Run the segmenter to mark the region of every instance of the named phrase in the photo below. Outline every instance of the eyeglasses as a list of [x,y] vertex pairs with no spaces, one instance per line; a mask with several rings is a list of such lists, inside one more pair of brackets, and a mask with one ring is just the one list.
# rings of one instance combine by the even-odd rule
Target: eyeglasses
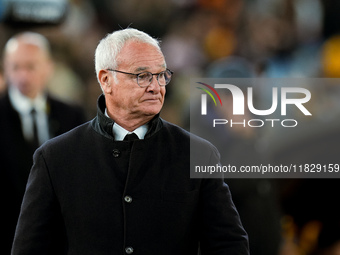
[[157,77],[158,84],[161,86],[166,86],[171,80],[173,73],[174,72],[166,68],[166,70],[159,73],[143,72],[135,74],[136,73],[130,73],[117,70],[109,69],[106,70],[111,71],[112,71],[130,75],[133,75],[137,77],[137,83],[140,87],[145,88],[143,87],[148,87],[151,83],[153,79],[153,76],[156,75]]

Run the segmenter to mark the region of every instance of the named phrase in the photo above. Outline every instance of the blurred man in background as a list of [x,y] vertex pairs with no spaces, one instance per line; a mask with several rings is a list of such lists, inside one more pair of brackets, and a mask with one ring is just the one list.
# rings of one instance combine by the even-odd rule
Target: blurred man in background
[[85,121],[85,116],[80,108],[68,105],[52,98],[46,91],[46,86],[53,72],[53,64],[49,44],[45,37],[37,33],[25,32],[12,37],[7,43],[4,50],[3,69],[7,89],[0,98],[0,162],[2,197],[3,211],[4,215],[1,230],[2,241],[0,253],[9,255],[22,199],[31,165],[33,152],[44,142],[77,126]]

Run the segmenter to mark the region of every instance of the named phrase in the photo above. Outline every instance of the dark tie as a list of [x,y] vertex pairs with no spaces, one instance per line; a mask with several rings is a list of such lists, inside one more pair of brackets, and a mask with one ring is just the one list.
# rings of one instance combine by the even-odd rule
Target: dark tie
[[33,135],[31,142],[33,148],[38,148],[39,146],[39,142],[37,126],[37,115],[36,117],[37,113],[36,111],[33,107],[31,111],[31,113],[30,111],[32,121]]
[[134,133],[130,133],[132,134],[127,134],[124,139],[123,141],[130,141],[128,142],[132,141],[137,140],[139,139],[137,135]]

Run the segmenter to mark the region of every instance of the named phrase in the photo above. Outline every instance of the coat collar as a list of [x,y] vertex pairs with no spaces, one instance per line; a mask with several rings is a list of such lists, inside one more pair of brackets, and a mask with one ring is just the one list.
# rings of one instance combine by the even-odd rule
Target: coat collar
[[[114,136],[113,133],[112,128],[114,124],[114,121],[106,116],[105,113],[106,104],[105,101],[105,97],[103,94],[99,96],[97,103],[97,116],[92,121],[92,126],[96,132],[110,139],[114,140]],[[146,139],[150,137],[160,130],[162,128],[163,124],[162,120],[159,116],[159,114],[157,114],[149,123],[149,128],[146,134],[144,139]]]

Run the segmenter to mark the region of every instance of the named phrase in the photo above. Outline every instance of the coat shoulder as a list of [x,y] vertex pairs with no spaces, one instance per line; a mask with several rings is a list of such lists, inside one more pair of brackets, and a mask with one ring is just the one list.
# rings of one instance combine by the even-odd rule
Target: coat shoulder
[[92,129],[91,126],[90,121],[88,121],[60,135],[49,140],[42,145],[38,150],[47,151],[53,150],[54,151],[58,150],[62,151],[68,148],[76,146],[80,147],[82,142],[83,143],[87,141],[87,139],[91,139],[90,137]]
[[8,94],[7,92],[5,93],[1,93],[0,96],[0,114],[4,113],[4,112],[8,111],[8,109],[10,105],[9,96],[8,98]]

